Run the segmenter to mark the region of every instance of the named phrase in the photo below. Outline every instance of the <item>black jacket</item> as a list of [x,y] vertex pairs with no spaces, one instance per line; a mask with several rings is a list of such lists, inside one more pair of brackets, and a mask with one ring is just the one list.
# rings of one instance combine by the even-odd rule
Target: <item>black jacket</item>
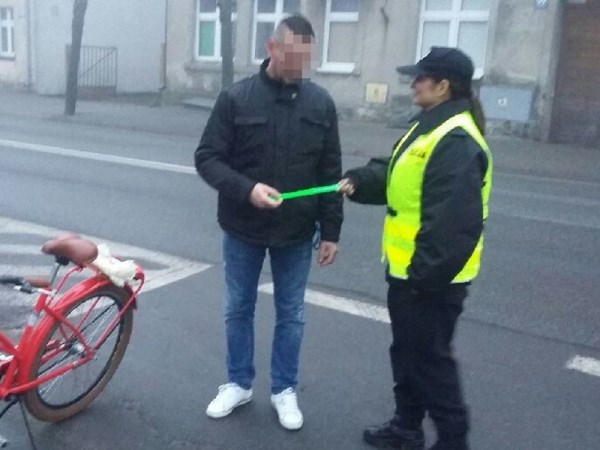
[[218,221],[225,231],[249,243],[271,246],[285,246],[311,238],[316,230],[316,222],[320,224],[322,240],[338,242],[342,220],[342,197],[335,193],[287,200],[278,208],[271,210],[260,210],[250,204],[249,195],[256,183],[261,182],[283,192],[337,183],[341,176],[341,155],[335,106],[327,91],[306,79],[298,84],[283,84],[270,78],[265,71],[268,64],[267,59],[261,66],[260,72],[236,83],[219,95],[195,154],[195,164],[198,172],[207,183],[218,190]]
[[[408,283],[417,290],[444,290],[464,266],[475,248],[483,229],[481,190],[488,163],[486,154],[472,137],[461,128],[456,128],[444,136],[433,151],[424,174],[421,202],[421,228],[416,239],[416,249],[408,269]],[[351,170],[345,174],[355,183],[356,190],[351,200],[361,203],[376,204],[386,204],[386,182],[388,166],[395,164],[399,156],[419,135],[427,133],[436,128],[452,116],[468,110],[470,106],[466,99],[446,102],[415,117],[417,127],[392,161],[384,158],[373,159],[364,167]],[[403,282],[388,276],[390,282]]]

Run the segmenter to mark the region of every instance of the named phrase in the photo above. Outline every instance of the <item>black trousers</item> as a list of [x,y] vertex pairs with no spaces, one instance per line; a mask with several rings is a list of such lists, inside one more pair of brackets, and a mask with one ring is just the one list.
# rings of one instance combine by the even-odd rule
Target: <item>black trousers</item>
[[457,364],[453,356],[451,344],[457,320],[463,309],[463,302],[467,295],[467,284],[450,285],[445,292],[427,293],[413,291],[406,282],[393,282],[389,283],[388,298],[388,306],[391,320],[393,339],[390,349],[397,417],[400,421],[403,428],[412,429],[420,427],[426,412],[434,422],[437,430],[439,444],[446,448],[466,449],[469,424],[467,409],[463,399]]

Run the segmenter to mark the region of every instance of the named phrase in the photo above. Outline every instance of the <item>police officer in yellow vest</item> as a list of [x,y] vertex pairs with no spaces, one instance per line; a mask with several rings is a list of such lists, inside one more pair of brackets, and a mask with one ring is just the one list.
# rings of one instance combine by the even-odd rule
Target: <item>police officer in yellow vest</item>
[[348,171],[340,184],[340,191],[359,203],[387,205],[382,242],[383,256],[387,262],[388,302],[393,338],[390,348],[396,408],[392,420],[380,426],[365,429],[364,441],[375,446],[400,448],[406,450],[422,450],[425,446],[422,424],[426,411],[435,423],[437,434],[436,450],[468,450],[467,432],[469,427],[468,410],[463,400],[457,364],[453,357],[451,344],[457,320],[462,310],[469,283],[478,275],[483,245],[483,226],[487,216],[492,172],[492,156],[483,135],[485,119],[479,102],[472,94],[471,85],[474,69],[471,59],[457,48],[433,47],[429,53],[415,65],[398,67],[399,73],[412,76],[413,102],[422,108],[411,128],[396,144],[390,159],[373,159],[364,167]]

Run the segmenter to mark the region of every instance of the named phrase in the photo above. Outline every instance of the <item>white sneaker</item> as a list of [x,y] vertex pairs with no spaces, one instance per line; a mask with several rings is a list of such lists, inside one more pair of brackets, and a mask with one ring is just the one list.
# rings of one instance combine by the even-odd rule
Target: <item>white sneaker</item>
[[276,409],[280,423],[285,429],[292,430],[297,430],[301,428],[303,424],[303,417],[302,413],[298,407],[296,393],[293,388],[288,388],[280,393],[271,395],[271,400],[272,406]]
[[223,385],[219,386],[218,393],[214,400],[208,405],[206,412],[207,415],[212,418],[221,418],[230,414],[234,408],[247,403],[251,401],[252,397],[252,389],[244,389],[235,383],[228,383]]

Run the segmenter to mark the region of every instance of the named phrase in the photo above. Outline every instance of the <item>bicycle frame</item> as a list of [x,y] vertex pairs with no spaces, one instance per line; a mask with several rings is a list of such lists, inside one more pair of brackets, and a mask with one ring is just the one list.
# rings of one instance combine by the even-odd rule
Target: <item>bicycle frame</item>
[[[62,294],[57,295],[66,282],[73,273],[82,271],[84,267],[76,267],[70,270],[63,276],[55,289],[51,291],[38,288],[39,295],[17,345],[0,331],[0,352],[8,355],[4,361],[0,360],[0,400],[23,393],[84,364],[94,357],[96,351],[113,331],[123,314],[130,308],[137,308],[136,298],[144,283],[144,274],[139,265],[136,269],[136,279],[138,283],[135,289],[127,284],[124,287],[130,295],[126,303],[117,316],[113,319],[99,339],[96,345],[92,347],[86,342],[78,328],[96,305],[93,305],[79,324],[74,324],[69,321],[65,317],[71,306],[83,298],[104,287],[112,284],[109,278],[94,269],[95,274],[88,278],[79,282]],[[29,381],[32,364],[37,356],[35,352],[43,343],[43,339],[56,322],[63,324],[74,336],[84,349],[84,356],[68,366],[53,370],[34,380]],[[56,264],[52,276],[54,280],[58,271]],[[44,359],[49,360],[54,354],[44,355]]]

